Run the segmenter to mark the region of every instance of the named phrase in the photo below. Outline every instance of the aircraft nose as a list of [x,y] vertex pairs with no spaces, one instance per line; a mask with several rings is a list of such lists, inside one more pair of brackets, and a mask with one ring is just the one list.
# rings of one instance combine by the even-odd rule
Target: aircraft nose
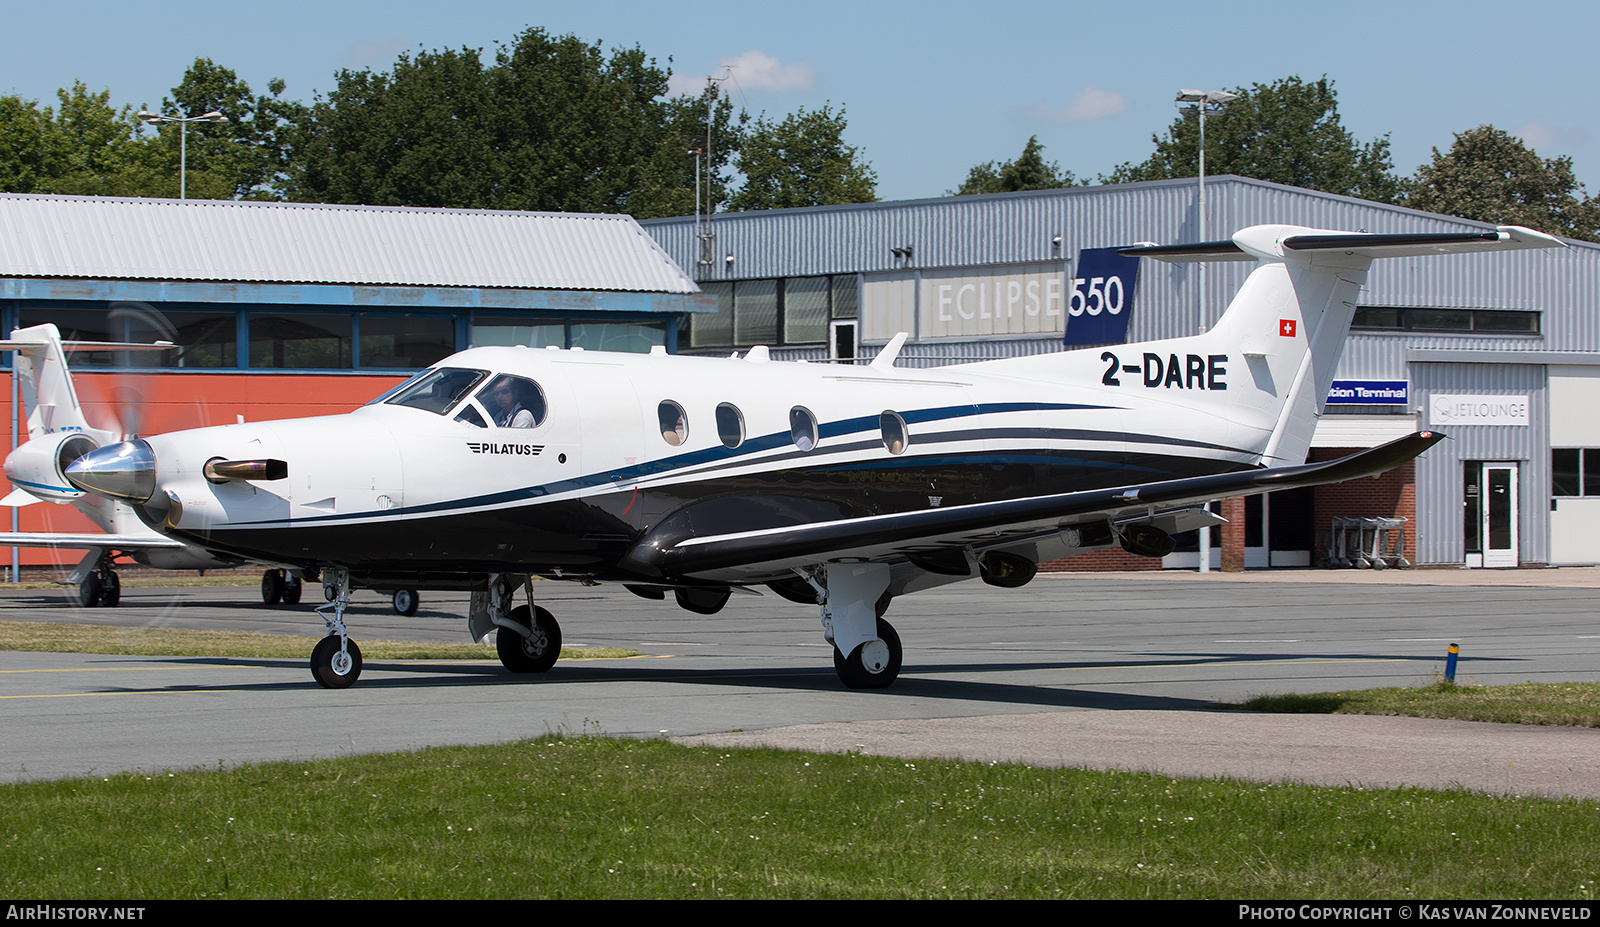
[[147,442],[139,439],[98,448],[80,457],[67,466],[64,475],[70,484],[83,491],[137,504],[147,502],[154,495],[156,484],[156,463],[153,451]]

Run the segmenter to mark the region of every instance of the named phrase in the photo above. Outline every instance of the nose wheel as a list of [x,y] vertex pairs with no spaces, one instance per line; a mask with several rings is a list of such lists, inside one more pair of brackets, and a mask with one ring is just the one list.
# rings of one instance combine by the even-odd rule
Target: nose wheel
[[312,652],[310,664],[314,678],[323,688],[334,689],[348,688],[359,678],[362,667],[362,657],[356,642],[337,634],[330,634],[319,642]]

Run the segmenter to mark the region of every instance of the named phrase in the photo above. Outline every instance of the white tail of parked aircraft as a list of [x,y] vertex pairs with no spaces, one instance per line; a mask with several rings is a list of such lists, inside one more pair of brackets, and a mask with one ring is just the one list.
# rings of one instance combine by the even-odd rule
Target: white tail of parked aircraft
[[170,345],[63,342],[55,325],[45,324],[14,331],[11,338],[0,342],[0,350],[15,351],[14,373],[28,426],[28,439],[6,458],[3,469],[14,490],[2,503],[16,507],[42,502],[73,505],[105,534],[41,533],[0,533],[0,546],[82,549],[87,552],[67,581],[79,586],[80,601],[87,606],[115,606],[120,599],[120,579],[111,565],[118,554],[130,555],[142,564],[168,569],[204,569],[235,565],[240,561],[222,559],[159,534],[142,524],[129,506],[72,487],[63,476],[66,465],[98,447],[113,445],[127,437],[118,430],[94,427],[86,419],[67,360],[67,347],[84,350],[167,350]]

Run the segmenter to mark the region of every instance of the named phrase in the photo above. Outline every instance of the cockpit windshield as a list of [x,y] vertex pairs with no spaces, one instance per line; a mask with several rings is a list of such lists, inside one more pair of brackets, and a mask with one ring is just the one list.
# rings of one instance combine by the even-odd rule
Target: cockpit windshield
[[488,371],[476,369],[450,368],[428,369],[373,401],[412,407],[443,415],[452,408],[478,384],[489,375]]

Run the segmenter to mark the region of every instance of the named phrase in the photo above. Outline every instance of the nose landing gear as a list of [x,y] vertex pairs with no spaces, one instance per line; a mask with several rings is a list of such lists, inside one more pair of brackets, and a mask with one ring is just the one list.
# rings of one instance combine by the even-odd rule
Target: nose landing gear
[[348,570],[332,568],[323,571],[324,592],[330,603],[317,608],[327,625],[329,633],[313,650],[310,663],[313,676],[320,686],[331,689],[349,688],[359,678],[362,667],[362,660],[359,648],[350,638],[342,617],[349,604],[350,580]]

